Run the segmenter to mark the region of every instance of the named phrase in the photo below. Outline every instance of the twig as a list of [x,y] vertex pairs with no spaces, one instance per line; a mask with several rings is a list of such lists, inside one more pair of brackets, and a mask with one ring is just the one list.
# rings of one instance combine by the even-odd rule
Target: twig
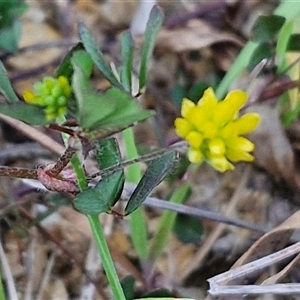
[[12,126],[32,139],[38,142],[53,152],[57,154],[61,155],[65,152],[65,147],[60,144],[49,137],[49,136],[35,128],[21,121],[5,115],[4,114],[0,114],[0,119],[4,121]]
[[44,272],[44,275],[41,282],[39,290],[36,297],[37,300],[42,300],[43,294],[43,292],[47,286],[50,280],[50,275],[53,268],[56,257],[56,251],[52,252],[48,260],[48,262],[46,268]]
[[62,154],[56,162],[54,166],[49,170],[47,170],[47,173],[51,176],[56,177],[67,165],[70,161],[72,157],[76,152],[77,150],[74,148],[70,146],[69,145],[63,154]]
[[[153,197],[147,197],[146,201],[143,204],[147,206],[159,209],[165,209],[170,210],[187,215],[222,223],[239,227],[251,230],[262,233],[265,233],[269,231],[268,227],[263,225],[259,225],[247,222],[243,220],[235,219],[213,212],[195,207],[180,204],[172,203],[168,201],[160,199]],[[132,193],[136,186],[135,184],[129,183],[126,182],[122,196],[122,199],[127,200],[129,199]]]
[[0,156],[0,164],[4,165],[7,161],[16,160],[14,159],[19,158],[32,159],[38,157],[49,157],[51,152],[46,149],[46,148],[35,142],[24,142],[26,143],[16,144],[14,143],[10,144],[4,148],[1,147]]
[[0,166],[0,176],[4,176],[12,178],[21,178],[34,179],[38,179],[37,172],[37,170],[35,169],[22,168],[14,167]]
[[19,299],[18,295],[12,274],[11,269],[8,262],[1,242],[0,243],[0,256],[2,273],[4,276],[5,281],[7,286],[7,291],[10,299],[18,300]]
[[36,265],[36,254],[37,240],[36,235],[32,235],[32,236],[27,254],[26,258],[27,272],[26,271],[27,279],[24,296],[24,300],[29,300],[33,298],[33,291],[34,279],[36,271],[34,268]]
[[224,295],[265,294],[300,294],[300,284],[283,284],[261,285],[263,286],[255,285],[231,285],[225,286],[238,279],[251,276],[261,270],[285,259],[300,252],[300,241],[298,243],[276,252],[241,266],[218,275],[209,279],[210,287],[209,293],[212,295]]
[[[37,51],[49,48],[65,48],[73,46],[77,43],[79,42],[75,40],[55,40],[57,41],[45,42],[37,43],[35,44],[19,48],[18,50],[18,54],[20,54],[29,51]],[[5,53],[0,56],[0,60],[3,61],[14,54],[10,53]]]

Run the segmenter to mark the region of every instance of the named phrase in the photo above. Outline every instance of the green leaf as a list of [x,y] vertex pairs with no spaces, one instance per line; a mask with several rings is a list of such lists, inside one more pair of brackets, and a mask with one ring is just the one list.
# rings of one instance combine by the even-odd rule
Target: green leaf
[[201,82],[197,82],[199,83],[195,83],[189,90],[187,96],[187,98],[195,102],[195,103],[198,102],[198,101],[203,93],[209,86],[207,83]]
[[141,121],[153,115],[153,112],[144,110],[136,100],[136,99],[124,91],[114,87],[108,89],[105,93],[101,94],[96,92],[91,85],[88,75],[83,69],[81,58],[77,51],[71,60],[74,71],[72,83],[73,91],[74,91],[78,109],[78,118],[81,127],[85,129],[93,129],[100,127],[103,129],[107,129],[114,131],[115,128],[123,128],[131,125],[136,122]]
[[140,67],[139,74],[139,90],[142,91],[146,84],[147,80],[148,64],[154,48],[157,35],[162,25],[164,17],[163,13],[159,7],[155,5],[152,9],[149,18],[145,32],[144,37],[144,41],[142,46],[141,57]]
[[86,50],[90,55],[95,64],[104,76],[112,85],[121,89],[123,89],[123,87],[116,77],[112,71],[111,67],[109,65],[105,60],[103,53],[100,50],[94,38],[88,28],[82,23],[80,23],[79,26],[79,35],[84,46]]
[[0,31],[0,47],[1,49],[9,52],[14,53],[18,50],[18,43],[21,37],[22,29],[22,25],[20,21],[15,20],[11,26],[2,28]]
[[175,223],[173,230],[180,241],[186,244],[191,243],[199,243],[200,240],[203,234],[203,227],[201,221],[200,221],[196,218],[180,214],[178,214]]
[[256,48],[253,53],[252,52],[251,58],[247,67],[251,70],[252,70],[264,59],[268,59],[274,54],[270,45],[268,42],[261,42]]
[[117,141],[115,138],[110,137],[99,141],[96,145],[96,156],[99,169],[103,170],[109,167],[119,164],[121,161],[121,156]]
[[93,68],[93,61],[88,53],[84,50],[78,50],[73,53],[72,60],[76,62],[76,65],[80,67],[80,68],[84,73],[87,78],[89,78],[91,75]]
[[25,3],[18,0],[11,0],[9,1],[0,1],[0,10],[1,14],[0,23],[0,28],[11,26],[18,16],[22,14],[27,10],[29,6]]
[[178,84],[174,86],[174,87],[171,91],[171,97],[172,101],[176,108],[176,109],[180,110],[181,108],[183,98],[185,97],[187,92],[184,86]]
[[143,109],[140,105],[135,98],[124,92],[114,88],[111,88],[105,93],[106,97],[110,97],[112,99],[117,99],[117,108],[113,113],[101,120],[95,125],[100,126],[106,128],[123,127],[127,127],[135,123],[135,122],[139,122],[148,118],[154,115],[153,111]]
[[101,120],[116,110],[117,106],[117,98],[113,98],[97,93],[93,89],[85,71],[82,71],[81,64],[78,60],[77,55],[71,59],[74,70],[72,85],[76,100],[78,105],[79,115],[78,117],[80,126],[83,128],[88,129],[92,127]]
[[18,102],[20,103],[8,104],[1,104],[0,107],[0,113],[4,114],[11,117],[15,118],[31,125],[46,125],[50,123],[50,121],[45,118],[45,114],[42,108],[24,103],[25,102]]
[[124,294],[127,300],[128,299],[134,299],[135,289],[135,278],[133,276],[129,275],[130,276],[127,276],[121,280],[121,284]]
[[[125,180],[124,171],[120,170],[112,174],[104,175],[95,187],[91,187],[85,190],[76,196],[74,200],[74,207],[83,213],[95,215],[104,212],[109,212],[111,208],[119,199],[121,195],[123,188]],[[121,156],[117,142],[115,138],[106,138],[108,139],[101,140],[96,146],[97,161],[100,169],[105,168],[115,165],[119,164],[121,160]]]
[[[112,166],[117,165],[121,162],[121,156],[118,144],[116,138],[105,138],[107,139],[100,140],[96,146],[97,159],[98,165],[101,170]],[[105,195],[108,199],[109,206],[113,206],[119,199],[123,190],[125,179],[124,171],[121,170],[107,176],[104,175],[100,182],[96,185],[95,189],[97,189],[102,194],[104,190]]]
[[131,93],[132,77],[133,62],[134,56],[134,43],[131,35],[129,31],[126,31],[126,32],[122,34],[121,41],[121,52],[123,61],[121,71],[121,81],[124,88],[128,93]]
[[164,178],[170,171],[173,168],[175,161],[177,155],[175,151],[170,152],[166,153],[159,157],[151,161],[147,169],[130,198],[126,206],[125,211],[125,216],[131,213],[139,207],[146,199],[152,191]]
[[[258,45],[258,42],[248,41],[235,59],[230,69],[229,69],[216,90],[216,94],[217,98],[221,99],[224,97],[232,83],[245,69],[249,63],[253,53]],[[300,12],[300,6],[298,5],[298,1],[282,1],[277,7],[274,11],[274,14],[284,17],[289,20],[297,16]]]
[[287,66],[286,59],[286,54],[289,42],[293,29],[294,22],[292,21],[287,21],[289,22],[285,22],[284,26],[282,27],[278,36],[278,38],[276,48],[276,53],[278,62],[278,66],[277,73],[281,73]]
[[105,212],[109,211],[110,207],[110,206],[102,194],[99,194],[98,190],[97,190],[93,188],[89,188],[76,195],[76,196],[73,203],[75,208],[82,213],[86,214],[97,215],[103,212]]
[[0,60],[0,91],[9,102],[19,102],[19,100],[11,84],[4,66]]
[[73,66],[71,62],[72,56],[73,58],[74,53],[80,50],[83,50],[84,48],[82,43],[77,43],[67,54],[63,59],[57,71],[56,72],[56,77],[63,76],[65,76],[69,81],[70,83],[72,80],[72,76],[74,71]]
[[288,42],[287,51],[291,51],[300,52],[300,34],[292,34],[290,37],[289,41]]
[[95,187],[94,190],[96,190],[101,200],[101,202],[104,202],[108,207],[108,211],[107,209],[108,212],[111,208],[119,199],[123,190],[125,179],[124,172],[125,171],[121,170],[106,176],[104,175],[99,182]]
[[283,25],[285,21],[285,18],[281,16],[276,15],[273,15],[269,16],[260,16],[256,21],[252,29],[252,34],[254,39],[258,41],[269,41],[275,38],[276,35],[279,31]]

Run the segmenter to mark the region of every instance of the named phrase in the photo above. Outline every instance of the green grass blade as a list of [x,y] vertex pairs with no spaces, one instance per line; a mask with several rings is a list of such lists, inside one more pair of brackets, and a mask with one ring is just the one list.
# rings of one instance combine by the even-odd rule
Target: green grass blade
[[139,75],[139,90],[142,91],[146,85],[147,79],[148,64],[154,48],[157,35],[163,23],[164,15],[160,8],[158,6],[154,6],[151,11],[149,18],[144,36],[144,41],[142,46],[141,59]]
[[[173,228],[176,218],[177,214],[173,212],[169,211],[165,211],[162,216],[159,225],[157,232],[152,241],[149,252],[149,259],[153,264],[162,252],[166,246],[169,240],[169,237]],[[180,187],[176,190],[174,192],[171,197],[170,202],[180,204],[184,202],[189,195],[191,187],[189,182],[187,182]]]
[[294,21],[286,21],[280,32],[278,38],[276,48],[276,53],[278,60],[278,64],[277,73],[281,73],[286,67],[286,53],[289,43],[290,38],[292,33]]
[[94,38],[88,28],[82,23],[80,23],[79,26],[79,35],[84,46],[86,51],[89,53],[96,66],[105,77],[112,85],[121,89],[123,89],[123,87],[116,77],[115,76],[111,68],[107,62],[106,61],[103,54],[99,48]]
[[122,35],[121,40],[121,52],[123,61],[121,71],[121,81],[124,88],[128,93],[131,93],[132,83],[132,71],[133,67],[134,51],[134,43],[131,35],[129,31],[127,31]]
[[228,91],[228,90],[230,86],[234,81],[246,68],[250,61],[252,55],[259,43],[255,42],[249,41],[244,47],[241,51],[238,56],[235,60],[230,69],[226,74],[220,83],[217,89],[216,90],[216,96],[220,99],[222,99]]
[[[138,254],[140,260],[146,260],[148,255],[148,251],[147,242],[148,244],[147,235],[147,228],[145,220],[144,212],[142,208],[139,208],[131,214],[129,219],[130,225],[130,229],[131,237],[134,248]],[[135,144],[134,138],[134,134],[132,128],[129,128],[123,131],[123,135],[125,143],[126,151],[126,159],[132,159],[138,157],[138,153]],[[138,183],[142,175],[141,170],[139,164],[133,164],[127,168],[126,177],[126,181],[134,183]]]
[[278,7],[274,10],[273,14],[279,15],[284,17],[287,19],[291,19],[297,16],[300,12],[300,8],[299,1],[297,0],[282,0],[280,5],[279,3]]

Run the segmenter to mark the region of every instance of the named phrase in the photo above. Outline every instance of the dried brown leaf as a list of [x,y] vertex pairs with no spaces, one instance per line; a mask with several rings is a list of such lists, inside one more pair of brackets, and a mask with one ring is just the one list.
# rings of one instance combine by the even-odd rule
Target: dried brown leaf
[[297,211],[284,222],[280,225],[269,232],[265,234],[251,246],[233,266],[235,268],[260,258],[276,251],[284,247],[287,242],[294,231],[300,228],[300,211]]
[[200,20],[190,20],[185,27],[181,27],[170,30],[168,29],[162,29],[158,35],[157,44],[158,47],[170,49],[171,51],[178,52],[186,51],[195,50],[207,47],[213,44],[221,42],[231,42],[238,45],[242,45],[242,42],[238,38],[231,34],[225,33],[220,32],[207,25],[208,24]]
[[255,163],[266,170],[278,179],[283,179],[289,183],[294,182],[295,170],[295,163],[293,150],[280,121],[279,115],[275,108],[265,105],[257,105],[251,107],[251,111],[255,111],[259,113],[261,117],[261,122],[259,126],[249,137],[255,144],[254,157],[255,155]]

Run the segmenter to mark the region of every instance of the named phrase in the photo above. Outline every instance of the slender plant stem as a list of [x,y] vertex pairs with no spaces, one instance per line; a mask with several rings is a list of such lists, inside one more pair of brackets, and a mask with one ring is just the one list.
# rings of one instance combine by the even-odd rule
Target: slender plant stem
[[81,191],[87,188],[88,186],[87,180],[86,179],[84,170],[82,167],[81,162],[77,154],[75,154],[71,159],[72,166],[76,175],[79,188]]
[[[106,175],[106,176],[111,174],[131,165],[141,162],[145,162],[150,161],[168,152],[175,151],[173,150],[180,151],[185,150],[189,147],[188,146],[187,142],[183,141],[174,144],[167,148],[163,148],[149,153],[138,157],[136,154],[135,158],[130,159],[123,161],[116,165],[111,166],[88,176],[88,179],[97,178],[95,177]],[[133,180],[127,180],[133,182],[136,180],[138,181],[141,175],[140,168],[139,171],[132,172],[132,174],[129,172],[128,176]]]
[[216,94],[217,98],[222,99],[228,90],[229,87],[234,81],[242,72],[247,66],[255,49],[257,48],[258,44],[257,42],[249,41],[244,47],[239,54],[232,65],[230,69],[226,74],[218,86],[216,90]]
[[[145,260],[148,255],[147,240],[147,229],[143,212],[142,207],[133,212],[130,216],[130,227],[131,237],[134,247],[138,254],[141,260]],[[129,128],[125,130],[124,129],[123,133],[127,155],[127,159],[135,159],[138,155],[134,139],[134,136],[132,128]],[[133,164],[128,167],[126,175],[127,177],[127,181],[134,183],[138,183],[141,177],[141,173],[140,166],[136,164]]]
[[[93,234],[94,240],[97,246],[98,251],[101,258],[103,267],[104,269],[109,283],[114,297],[114,299],[122,300],[126,300],[124,293],[122,288],[109,250],[107,244],[103,230],[99,221],[98,215],[87,215],[91,228]],[[75,153],[71,160],[74,171],[76,174],[79,187],[81,191],[87,188],[88,186],[84,171],[81,165],[81,161]]]
[[2,272],[0,272],[0,299],[1,299],[5,300],[6,298],[3,287],[2,280]]
[[[157,232],[154,237],[150,246],[149,255],[149,260],[152,264],[152,269],[156,260],[160,255],[169,241],[169,237],[173,227],[176,219],[177,213],[170,211],[165,211],[162,216],[160,220],[159,226]],[[189,193],[191,187],[188,181],[174,191],[171,197],[170,202],[172,203],[181,204],[187,197]]]
[[126,300],[124,293],[122,288],[115,268],[111,257],[109,249],[106,242],[105,236],[97,215],[87,215],[93,234],[95,242],[97,246],[107,278],[113,293],[114,299],[122,300]]

